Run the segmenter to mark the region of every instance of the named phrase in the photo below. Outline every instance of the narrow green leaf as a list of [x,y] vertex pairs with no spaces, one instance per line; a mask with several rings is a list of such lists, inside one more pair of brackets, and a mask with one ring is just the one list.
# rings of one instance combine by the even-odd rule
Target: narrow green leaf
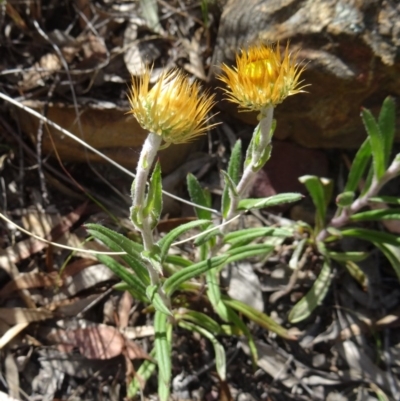
[[222,202],[222,214],[225,218],[228,214],[229,210],[232,200],[233,199],[237,199],[239,195],[238,194],[236,187],[236,185],[233,180],[226,171],[222,170],[221,169],[221,173],[224,179],[225,184],[224,187],[224,191],[222,194],[223,197]]
[[[143,384],[146,383],[151,376],[154,372],[157,365],[153,361],[149,360],[145,360],[140,366],[135,375],[133,380],[130,383],[128,387],[128,398],[130,399],[135,397],[142,387]],[[156,353],[155,352],[155,348],[150,352],[150,357],[154,358]]]
[[245,169],[252,161],[254,149],[257,144],[260,140],[260,133],[261,135],[260,126],[260,122],[255,128],[253,132],[251,140],[247,148],[246,153],[244,164]]
[[344,253],[329,251],[331,252],[327,252],[328,258],[329,257],[334,260],[340,262],[344,262],[349,261],[358,262],[364,260],[370,254],[367,252],[342,252]]
[[242,159],[242,147],[241,140],[237,140],[232,150],[231,156],[229,162],[227,171],[229,175],[235,184],[238,184],[240,179],[240,175]]
[[177,290],[182,283],[202,274],[211,269],[218,267],[224,263],[225,263],[229,256],[225,255],[223,256],[217,256],[194,264],[189,267],[183,269],[172,276],[165,280],[164,285],[164,290],[167,295],[170,296]]
[[384,141],[383,136],[377,123],[371,112],[367,109],[363,109],[361,115],[367,132],[370,139],[372,158],[373,156],[374,175],[378,180],[382,177],[385,172],[385,158]]
[[318,277],[311,288],[306,295],[297,302],[292,309],[289,314],[288,319],[290,323],[297,323],[309,317],[316,307],[322,303],[329,289],[331,281],[331,268],[329,263],[326,259]]
[[200,235],[195,239],[194,244],[197,247],[201,246],[205,244],[211,240],[215,240],[215,237],[219,236],[223,235],[222,234],[219,228],[215,227],[214,229],[209,231],[205,233]]
[[388,260],[393,268],[399,280],[400,280],[400,249],[398,245],[397,246],[392,244],[381,242],[377,242],[373,244],[382,251],[381,252],[385,255],[385,256]]
[[241,330],[244,334],[248,340],[251,353],[253,361],[253,366],[256,367],[257,355],[257,349],[253,338],[249,330],[246,325],[232,308],[225,304],[221,299],[222,295],[218,281],[218,273],[216,269],[212,269],[206,273],[207,289],[207,295],[214,309],[221,319],[227,322],[233,323],[233,325]]
[[[230,178],[235,185],[234,186],[235,189],[239,181],[242,159],[242,150],[241,141],[237,140],[232,150],[231,156],[229,161],[227,173]],[[224,218],[225,218],[230,206],[230,196],[229,189],[228,185],[225,185],[222,196],[221,205],[221,210]]]
[[145,218],[151,215],[152,221],[152,230],[157,225],[161,215],[162,211],[162,184],[161,169],[159,161],[157,161],[151,177],[149,183],[149,189],[145,201],[145,206],[143,209],[142,213]]
[[367,276],[365,274],[362,270],[354,261],[348,260],[344,262],[344,265],[347,270],[352,277],[357,281],[364,290],[367,290],[368,280]]
[[154,339],[155,346],[156,358],[158,365],[159,374],[158,385],[159,383],[158,393],[161,401],[168,401],[171,376],[171,345],[167,335],[168,325],[167,321],[168,317],[163,313],[156,310],[154,319],[155,341]]
[[325,226],[325,222],[327,202],[326,202],[324,186],[321,178],[314,176],[306,175],[299,178],[299,181],[305,185],[311,197],[313,202],[316,209],[316,220],[317,232],[321,230]]
[[201,312],[181,308],[175,316],[176,319],[183,319],[191,322],[198,326],[200,326],[204,328],[214,335],[219,335],[222,331],[220,324],[213,319],[207,315]]
[[143,250],[143,245],[132,241],[123,235],[98,224],[86,223],[85,227],[88,231],[92,235],[96,238],[95,235],[97,232],[102,234],[106,236],[116,243],[130,255],[138,257]]
[[350,218],[351,221],[356,222],[366,221],[385,220],[396,220],[400,219],[400,209],[396,209],[392,208],[393,209],[380,209],[364,211],[353,215]]
[[193,265],[193,262],[178,255],[168,255],[165,260],[165,264],[166,263],[172,264],[176,266],[185,268],[186,267]]
[[201,226],[206,227],[212,223],[208,220],[196,220],[181,225],[175,228],[165,235],[162,239],[158,241],[158,244],[161,249],[161,260],[163,261],[167,255],[170,247],[175,240],[182,235],[188,231],[194,228]]
[[211,342],[213,346],[215,355],[215,359],[216,369],[219,376],[222,381],[226,381],[226,358],[225,351],[223,347],[213,334],[208,331],[204,328],[192,323],[184,321],[179,321],[179,326],[183,328],[200,334]]
[[239,247],[231,248],[226,252],[229,256],[227,263],[235,262],[253,257],[262,255],[264,256],[272,252],[275,247],[270,245],[266,245],[261,243],[262,244],[249,244]]
[[221,211],[223,218],[225,218],[229,215],[228,214],[231,204],[231,198],[229,195],[229,188],[227,184],[226,186],[225,175],[224,177],[224,183],[225,183],[221,201]]
[[383,203],[396,205],[400,205],[400,199],[399,197],[389,196],[375,196],[377,197],[372,197],[368,199],[369,202],[376,203]]
[[125,292],[126,291],[130,293],[133,298],[133,299],[140,300],[145,303],[147,304],[148,303],[148,299],[146,297],[142,298],[142,293],[136,290],[136,288],[126,283],[121,281],[113,286],[113,289],[117,291]]
[[244,199],[239,202],[238,210],[245,210],[260,209],[268,207],[272,207],[286,203],[296,202],[302,199],[303,195],[296,193],[282,193],[265,198],[251,199],[253,198]]
[[[188,174],[187,179],[187,184],[190,197],[192,202],[201,206],[205,207],[210,208],[211,204],[211,200],[210,196],[201,186],[196,177],[192,174]],[[195,208],[196,215],[200,219],[211,220],[212,216],[210,211],[199,208]]]
[[387,169],[388,165],[390,156],[392,150],[395,133],[395,118],[396,120],[395,111],[395,102],[393,98],[389,96],[384,100],[378,119],[378,123],[381,134],[382,132],[385,157],[385,166]]
[[220,304],[224,305],[226,310],[224,314],[226,315],[228,323],[230,322],[243,333],[247,340],[249,346],[252,359],[253,368],[255,369],[257,366],[258,357],[258,353],[256,345],[253,337],[249,329],[246,324],[238,315],[233,309],[229,307],[225,304],[221,302]]
[[99,261],[108,267],[111,271],[132,288],[139,297],[140,300],[145,302],[147,301],[146,296],[146,289],[145,285],[141,282],[139,278],[131,273],[127,268],[123,266],[114,259],[108,255],[98,254],[97,257]]
[[232,247],[238,245],[238,244],[243,245],[252,241],[256,239],[261,238],[268,236],[277,237],[281,237],[285,238],[293,235],[293,232],[287,229],[268,227],[259,227],[255,228],[249,228],[232,232],[225,235],[224,239],[224,243],[230,244]]
[[[209,3],[209,0],[201,0],[201,8],[203,20],[204,25],[208,30],[209,26],[209,11],[208,7]],[[211,2],[210,3],[211,5]]]
[[266,328],[266,329],[275,333],[281,337],[284,338],[293,340],[295,338],[289,334],[287,330],[272,319],[272,318],[265,314],[238,300],[233,299],[226,295],[223,295],[222,298],[224,304],[228,306],[242,314],[260,326]]
[[147,269],[142,260],[141,253],[144,250],[142,245],[134,242],[122,235],[102,226],[95,224],[86,224],[87,231],[95,238],[101,241],[113,251],[116,252],[126,252],[128,255],[121,255],[121,257],[136,274],[142,283],[146,286],[150,283],[149,275]]
[[223,320],[228,321],[228,316],[224,314],[226,308],[223,310],[218,310],[221,303],[221,296],[222,296],[220,287],[219,282],[219,277],[218,273],[216,269],[212,269],[206,272],[207,291],[207,295],[210,302],[213,307],[219,315]]
[[371,151],[370,140],[371,139],[367,138],[360,147],[353,161],[351,168],[349,172],[348,179],[344,191],[347,192],[353,192],[357,191],[360,181],[362,177],[371,158]]
[[375,243],[385,243],[390,245],[399,246],[400,244],[400,237],[392,234],[369,229],[357,228],[346,229],[341,231],[343,237],[354,237]]

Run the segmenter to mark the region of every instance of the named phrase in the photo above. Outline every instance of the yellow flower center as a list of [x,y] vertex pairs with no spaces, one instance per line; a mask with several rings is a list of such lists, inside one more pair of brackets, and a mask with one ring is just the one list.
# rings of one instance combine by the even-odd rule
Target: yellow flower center
[[260,60],[256,61],[246,64],[244,71],[244,75],[252,81],[256,85],[263,85],[267,81],[274,83],[278,77],[279,73],[279,69],[277,69],[275,64],[271,60],[265,59]]

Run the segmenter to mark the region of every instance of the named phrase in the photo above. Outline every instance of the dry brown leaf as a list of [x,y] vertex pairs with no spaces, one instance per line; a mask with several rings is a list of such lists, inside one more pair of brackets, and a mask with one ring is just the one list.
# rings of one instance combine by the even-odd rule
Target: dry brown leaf
[[34,209],[36,210],[27,210],[21,218],[22,226],[31,233],[41,237],[45,237],[51,230],[54,226],[60,223],[60,214],[52,214],[47,213]]
[[347,340],[354,336],[373,330],[380,330],[384,329],[388,327],[394,327],[398,326],[400,321],[399,317],[400,317],[399,311],[389,314],[382,318],[376,321],[371,319],[366,318],[362,318],[358,323],[354,323],[347,327],[342,330],[341,331],[339,336],[342,341]]
[[[257,353],[259,357],[257,361],[257,365],[271,376],[276,380],[279,380],[285,387],[290,388],[294,386],[299,381],[290,371],[287,364],[287,359],[275,348],[270,345],[261,342],[257,342],[256,345],[257,349]],[[240,345],[244,352],[248,355],[250,354],[250,349],[247,343],[241,342]]]
[[365,319],[365,321],[359,321],[358,323],[354,323],[345,328],[340,331],[339,337],[342,341],[347,340],[354,336],[360,335],[361,333],[366,332],[371,329],[372,322],[368,319]]
[[19,390],[20,386],[19,374],[17,364],[13,354],[11,352],[7,352],[4,362],[5,377],[7,384],[8,388],[8,392],[10,396],[17,399],[20,398]]
[[228,383],[225,381],[220,381],[220,385],[219,398],[220,401],[233,401],[234,399],[232,396]]
[[[120,108],[113,103],[100,101],[93,103],[85,104],[80,107],[79,124],[77,122],[76,114],[73,104],[47,103],[48,107],[47,119],[65,129],[73,136],[79,138],[83,137],[87,143],[118,163],[129,169],[136,167],[141,148],[148,132],[142,128],[135,118],[127,113],[128,108]],[[43,154],[54,154],[54,143],[60,158],[64,161],[83,162],[94,161],[104,163],[105,159],[97,154],[90,152],[79,143],[53,126],[47,125],[46,136],[44,134],[42,144]],[[163,173],[167,174],[181,166],[184,162],[199,146],[198,140],[185,144],[179,145],[179,153],[172,146],[159,152],[159,158]],[[21,129],[35,142],[37,141],[36,135],[40,120],[23,109],[17,109],[16,116],[21,125]],[[23,101],[24,105],[37,111],[41,111],[45,103],[34,101]],[[51,134],[53,141],[49,139]],[[113,131],[113,135],[108,134]]]
[[45,82],[44,80],[51,76],[55,72],[62,68],[62,64],[58,56],[52,53],[48,53],[41,57],[39,61],[33,65],[34,69],[28,71],[23,74],[23,79],[17,84],[23,90],[27,90],[32,89],[38,86],[44,86]]
[[[9,274],[11,278],[15,279],[19,275],[19,271],[17,266],[7,257],[9,256],[0,256],[0,268],[2,268]],[[22,299],[28,308],[35,308],[35,304],[30,294],[27,290],[20,290],[20,295]]]
[[81,291],[86,290],[95,286],[101,283],[114,279],[116,277],[112,271],[106,266],[101,264],[96,264],[98,265],[93,265],[81,271],[77,274],[72,277],[69,277],[64,280],[64,285],[62,288],[63,292],[69,296],[73,296]]
[[[5,269],[7,272],[11,271],[10,263],[17,263],[46,248],[48,244],[33,238],[28,238],[28,239],[21,241],[16,244],[5,249],[0,256],[0,267]],[[87,201],[67,215],[60,219],[60,223],[53,227],[51,230],[44,238],[49,241],[56,241],[65,233],[69,231],[72,226],[79,220],[85,211],[87,206]]]
[[398,310],[380,319],[376,322],[376,327],[380,328],[393,327],[398,326],[400,322],[400,311]]
[[82,69],[94,68],[95,67],[107,59],[107,49],[105,45],[104,41],[101,37],[90,34],[83,40],[82,47],[84,58],[77,66],[77,68]]
[[48,339],[53,341],[64,347],[64,350],[69,351],[73,347],[79,348],[81,354],[90,359],[109,359],[125,353],[131,359],[149,359],[148,354],[138,345],[134,342],[125,338],[115,327],[100,324],[95,326],[84,328],[70,329],[66,330],[60,329],[53,330],[47,335]]
[[390,391],[390,386],[389,373],[384,371],[373,362],[360,346],[358,346],[350,340],[346,340],[335,344],[333,348],[338,351],[341,357],[348,363],[349,367],[353,369],[360,374],[363,379],[369,381],[374,382],[386,391]]
[[4,297],[9,294],[16,291],[24,289],[40,288],[45,287],[61,287],[61,280],[56,272],[50,273],[45,273],[34,271],[36,272],[22,273],[20,274],[13,280],[7,283],[0,291],[0,297]]
[[154,330],[154,326],[150,325],[145,326],[129,327],[128,327],[123,330],[125,337],[132,340],[133,339],[146,337],[151,336],[153,336],[155,332]]
[[48,319],[54,316],[52,313],[46,309],[42,308],[38,308],[34,309],[30,308],[0,308],[0,319],[7,323],[7,324],[11,326],[22,323],[27,323],[39,321]]
[[25,322],[14,325],[8,329],[0,339],[0,349],[1,349],[6,345],[13,339],[23,330],[29,325],[29,322]]
[[24,20],[19,13],[12,5],[9,1],[5,3],[6,8],[6,12],[7,14],[13,21],[17,26],[21,30],[25,31],[29,30]]
[[85,294],[82,298],[80,297],[76,297],[71,299],[67,299],[57,300],[46,305],[47,308],[55,313],[56,315],[66,317],[76,317],[84,309],[100,297],[98,294],[89,295]]
[[119,316],[118,328],[123,330],[124,329],[128,326],[129,320],[129,316],[132,305],[133,299],[131,294],[127,291],[125,291],[122,296],[119,303],[118,308],[118,318]]
[[[93,259],[89,256],[87,255],[85,256],[87,257],[78,259],[69,264],[63,269],[62,273],[62,277],[74,276],[75,275],[79,273],[83,270],[97,263],[97,259]],[[104,251],[104,248],[100,249]]]

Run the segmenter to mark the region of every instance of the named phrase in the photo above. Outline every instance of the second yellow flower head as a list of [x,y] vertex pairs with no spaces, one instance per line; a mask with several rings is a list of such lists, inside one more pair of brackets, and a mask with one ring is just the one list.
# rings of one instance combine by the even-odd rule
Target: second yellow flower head
[[229,86],[226,90],[228,100],[237,103],[243,108],[249,111],[261,111],[270,106],[275,106],[280,103],[287,97],[295,94],[301,92],[304,87],[299,80],[300,75],[305,68],[296,63],[296,58],[291,55],[287,44],[284,54],[281,55],[279,43],[275,47],[262,45],[249,48],[236,57],[236,67],[231,68],[224,64],[222,66],[222,74],[218,78]]

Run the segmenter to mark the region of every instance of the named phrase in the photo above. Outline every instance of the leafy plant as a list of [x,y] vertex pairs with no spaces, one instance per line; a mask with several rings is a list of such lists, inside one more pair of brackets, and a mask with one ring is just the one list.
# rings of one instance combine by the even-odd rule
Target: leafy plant
[[[273,249],[264,242],[269,237],[292,239],[296,230],[305,233],[293,255],[290,264],[296,266],[306,249],[312,247],[323,259],[318,276],[308,293],[294,306],[289,315],[289,322],[296,323],[307,318],[326,296],[332,279],[333,263],[340,263],[360,284],[365,285],[365,276],[357,263],[367,255],[359,252],[341,252],[337,250],[341,238],[353,236],[370,241],[384,253],[400,278],[400,256],[396,247],[400,242],[395,235],[357,226],[361,222],[400,218],[400,209],[380,207],[372,210],[365,210],[369,205],[383,203],[398,205],[400,200],[378,196],[380,188],[400,173],[400,155],[389,162],[394,135],[394,102],[390,97],[385,101],[377,121],[368,110],[363,110],[362,115],[368,136],[356,155],[343,192],[336,198],[337,212],[330,221],[327,215],[333,192],[332,181],[314,176],[305,176],[300,178],[311,195],[316,211],[314,227],[303,224],[287,228],[271,227],[236,229],[234,221],[246,211],[299,201],[303,196],[296,193],[280,194],[262,199],[248,199],[249,186],[257,173],[269,159],[272,148],[271,141],[276,125],[273,115],[274,107],[287,97],[302,92],[304,87],[299,79],[302,70],[287,48],[282,56],[278,48],[262,46],[251,48],[237,56],[237,68],[222,66],[223,74],[220,79],[227,84],[228,99],[239,104],[242,109],[259,111],[259,121],[242,161],[242,142],[235,143],[226,171],[221,171],[223,186],[221,209],[217,216],[212,207],[210,194],[192,174],[187,176],[187,186],[198,220],[181,225],[160,238],[154,232],[162,213],[162,189],[161,170],[158,161],[152,169],[158,149],[191,140],[214,126],[207,115],[213,105],[213,97],[205,93],[201,94],[197,83],[192,84],[178,71],[164,72],[153,88],[149,89],[151,70],[147,69],[143,77],[133,84],[130,99],[133,114],[149,134],[143,146],[132,188],[131,221],[142,237],[142,243],[137,243],[100,225],[88,223],[87,228],[90,235],[122,255],[118,260],[105,255],[99,256],[99,260],[110,268],[123,282],[118,288],[127,290],[138,300],[149,306],[148,310],[154,310],[154,347],[150,354],[155,360],[144,360],[128,390],[128,396],[133,397],[147,379],[158,369],[158,393],[161,401],[165,401],[170,397],[172,333],[176,326],[200,334],[212,344],[215,355],[216,370],[222,383],[226,378],[226,354],[218,336],[234,332],[246,336],[254,363],[258,359],[254,340],[243,318],[244,317],[285,339],[296,339],[289,331],[266,315],[221,291],[220,272],[227,264],[254,257],[265,258]],[[194,230],[199,234],[192,244],[197,248],[194,259],[188,260],[171,252],[176,242]],[[211,315],[196,310],[188,295],[193,292],[215,312]]]
[[[208,339],[214,348],[217,372],[221,381],[225,380],[226,358],[224,348],[217,337],[226,331],[226,322],[248,338],[254,362],[258,356],[250,331],[240,316],[244,316],[285,338],[294,339],[286,330],[266,315],[221,292],[219,282],[221,269],[230,263],[253,257],[263,257],[271,252],[271,247],[265,245],[261,240],[267,236],[289,237],[292,231],[272,228],[233,230],[232,220],[247,210],[263,208],[301,199],[301,194],[281,194],[263,199],[247,199],[249,183],[270,157],[272,137],[276,124],[273,118],[273,107],[289,96],[302,91],[299,80],[301,70],[287,48],[282,58],[278,48],[266,47],[255,47],[238,57],[238,70],[232,70],[224,66],[225,76],[220,77],[231,88],[230,97],[243,106],[244,91],[249,92],[244,107],[260,111],[260,122],[255,131],[243,164],[241,142],[237,142],[233,149],[227,170],[221,172],[225,184],[221,207],[222,225],[216,224],[213,218],[210,195],[191,174],[186,178],[191,199],[194,204],[198,220],[179,226],[161,238],[156,239],[154,232],[162,212],[162,186],[160,165],[156,163],[147,186],[147,182],[158,150],[163,146],[186,142],[212,128],[216,124],[210,124],[207,115],[213,104],[213,97],[199,92],[198,83],[190,84],[183,74],[176,70],[164,73],[152,89],[149,88],[151,70],[147,69],[139,82],[133,82],[130,98],[133,113],[142,126],[150,132],[143,146],[132,188],[132,206],[130,210],[132,223],[142,236],[142,244],[136,243],[122,235],[96,224],[88,224],[87,229],[90,235],[105,244],[113,251],[122,253],[119,261],[105,255],[98,257],[125,283],[122,287],[143,303],[151,305],[155,312],[154,319],[155,337],[152,355],[156,361],[145,361],[137,373],[141,380],[146,380],[157,366],[160,401],[168,400],[171,375],[172,329],[176,326],[198,333]],[[189,260],[170,254],[170,249],[179,238],[194,229],[202,230],[193,244],[199,248],[197,260]],[[184,303],[186,307],[182,308],[182,296],[193,291],[211,305],[217,316],[209,316],[192,309],[187,299]],[[248,75],[248,65],[254,57],[272,62],[254,64],[259,68],[258,75]],[[196,279],[203,276],[206,283],[206,294],[200,295]],[[265,87],[260,77],[267,81],[270,89],[260,99],[258,86]],[[129,397],[138,391],[140,379],[136,378],[129,389]],[[245,79],[245,87],[236,86],[239,79]]]
[[309,243],[315,246],[324,258],[323,267],[315,283],[306,295],[294,306],[289,315],[289,322],[296,323],[310,316],[314,309],[322,302],[328,291],[331,278],[332,267],[335,262],[343,266],[365,289],[366,283],[366,277],[358,263],[367,257],[367,253],[353,252],[337,252],[332,249],[340,247],[341,238],[351,237],[370,242],[384,254],[392,266],[398,278],[400,279],[400,254],[397,247],[400,243],[398,236],[380,230],[379,227],[372,229],[359,226],[364,222],[381,222],[400,219],[399,199],[385,196],[379,196],[379,192],[385,184],[400,174],[400,154],[391,159],[395,130],[395,104],[393,98],[389,97],[384,101],[377,121],[369,110],[363,108],[361,115],[367,133],[367,137],[356,154],[349,173],[343,192],[338,195],[335,201],[337,209],[333,218],[329,220],[327,216],[327,207],[332,199],[332,184],[329,180],[312,176],[306,176],[300,177],[300,181],[305,184],[316,209],[314,228],[309,227]]

